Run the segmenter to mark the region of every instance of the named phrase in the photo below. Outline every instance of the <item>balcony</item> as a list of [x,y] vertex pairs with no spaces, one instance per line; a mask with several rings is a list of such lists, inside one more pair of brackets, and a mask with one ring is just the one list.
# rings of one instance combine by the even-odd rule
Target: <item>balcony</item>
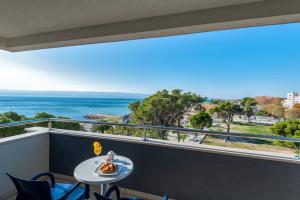
[[[49,171],[55,174],[62,181],[72,181],[75,167],[81,162],[94,156],[92,149],[92,142],[96,140],[101,142],[104,152],[112,150],[129,158],[134,162],[135,168],[132,174],[124,180],[116,183],[122,190],[123,195],[142,197],[146,199],[158,199],[165,192],[175,199],[208,199],[217,200],[221,199],[240,200],[254,200],[262,199],[267,200],[298,199],[300,192],[299,188],[300,180],[300,160],[292,155],[278,154],[267,152],[194,144],[196,145],[146,138],[115,135],[37,127],[27,129],[28,133],[0,139],[0,199],[13,199],[15,192],[14,186],[4,173],[7,171],[21,177],[28,178],[41,171]],[[270,138],[272,139],[293,140],[300,142],[296,139],[282,138]],[[147,126],[135,125],[139,128],[147,129]],[[160,129],[167,129],[167,127],[160,127]],[[243,135],[248,138],[252,135]],[[100,188],[92,188],[92,191]],[[180,131],[190,131],[186,129]]]

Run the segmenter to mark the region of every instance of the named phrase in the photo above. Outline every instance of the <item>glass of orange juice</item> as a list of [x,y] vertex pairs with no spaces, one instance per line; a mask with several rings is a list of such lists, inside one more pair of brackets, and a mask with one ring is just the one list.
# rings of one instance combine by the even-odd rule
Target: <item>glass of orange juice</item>
[[[100,143],[98,141],[94,141],[96,142],[93,142],[94,153],[98,158],[99,156],[100,155],[102,151],[102,147]],[[96,161],[95,164],[97,164],[101,161]]]

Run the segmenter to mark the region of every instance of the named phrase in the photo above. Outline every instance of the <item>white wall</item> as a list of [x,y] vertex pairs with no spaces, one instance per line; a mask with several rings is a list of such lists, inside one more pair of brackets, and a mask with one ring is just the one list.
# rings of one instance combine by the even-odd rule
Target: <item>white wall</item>
[[0,199],[10,194],[15,191],[15,188],[11,181],[5,174],[6,171],[18,177],[23,178],[30,178],[36,174],[40,172],[49,171],[49,136],[47,132],[43,131],[37,131],[35,132],[29,133],[11,137],[5,138],[0,139]]

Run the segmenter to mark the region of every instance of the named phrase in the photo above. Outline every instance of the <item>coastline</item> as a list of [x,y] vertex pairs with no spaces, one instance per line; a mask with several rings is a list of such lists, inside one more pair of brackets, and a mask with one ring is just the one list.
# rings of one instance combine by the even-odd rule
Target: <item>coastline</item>
[[32,117],[39,112],[43,112],[51,114],[57,116],[62,116],[78,120],[85,120],[84,116],[90,114],[101,114],[102,118],[107,119],[119,117],[126,115],[130,113],[128,106],[130,103],[140,100],[138,99],[123,99],[115,98],[117,99],[97,98],[57,98],[52,97],[48,98],[44,97],[9,97],[0,95],[0,113],[8,112],[12,111],[17,113],[28,117]]
[[118,115],[106,114],[99,113],[93,114],[95,113],[90,113],[85,115],[84,114],[83,118],[91,120],[105,121],[110,122],[117,122],[121,121],[122,117],[123,116]]

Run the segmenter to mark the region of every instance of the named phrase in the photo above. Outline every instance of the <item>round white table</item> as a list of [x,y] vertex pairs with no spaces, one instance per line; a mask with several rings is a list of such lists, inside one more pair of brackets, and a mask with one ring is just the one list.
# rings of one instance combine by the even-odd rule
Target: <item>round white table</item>
[[106,192],[110,183],[116,182],[125,178],[129,175],[130,175],[134,168],[133,163],[131,160],[123,156],[116,156],[114,161],[113,162],[121,167],[119,172],[115,175],[99,175],[96,171],[97,168],[102,162],[106,156],[98,156],[100,157],[95,157],[82,162],[76,167],[74,171],[74,175],[75,179],[79,181],[88,185],[92,185],[101,186],[101,195],[105,195]]

